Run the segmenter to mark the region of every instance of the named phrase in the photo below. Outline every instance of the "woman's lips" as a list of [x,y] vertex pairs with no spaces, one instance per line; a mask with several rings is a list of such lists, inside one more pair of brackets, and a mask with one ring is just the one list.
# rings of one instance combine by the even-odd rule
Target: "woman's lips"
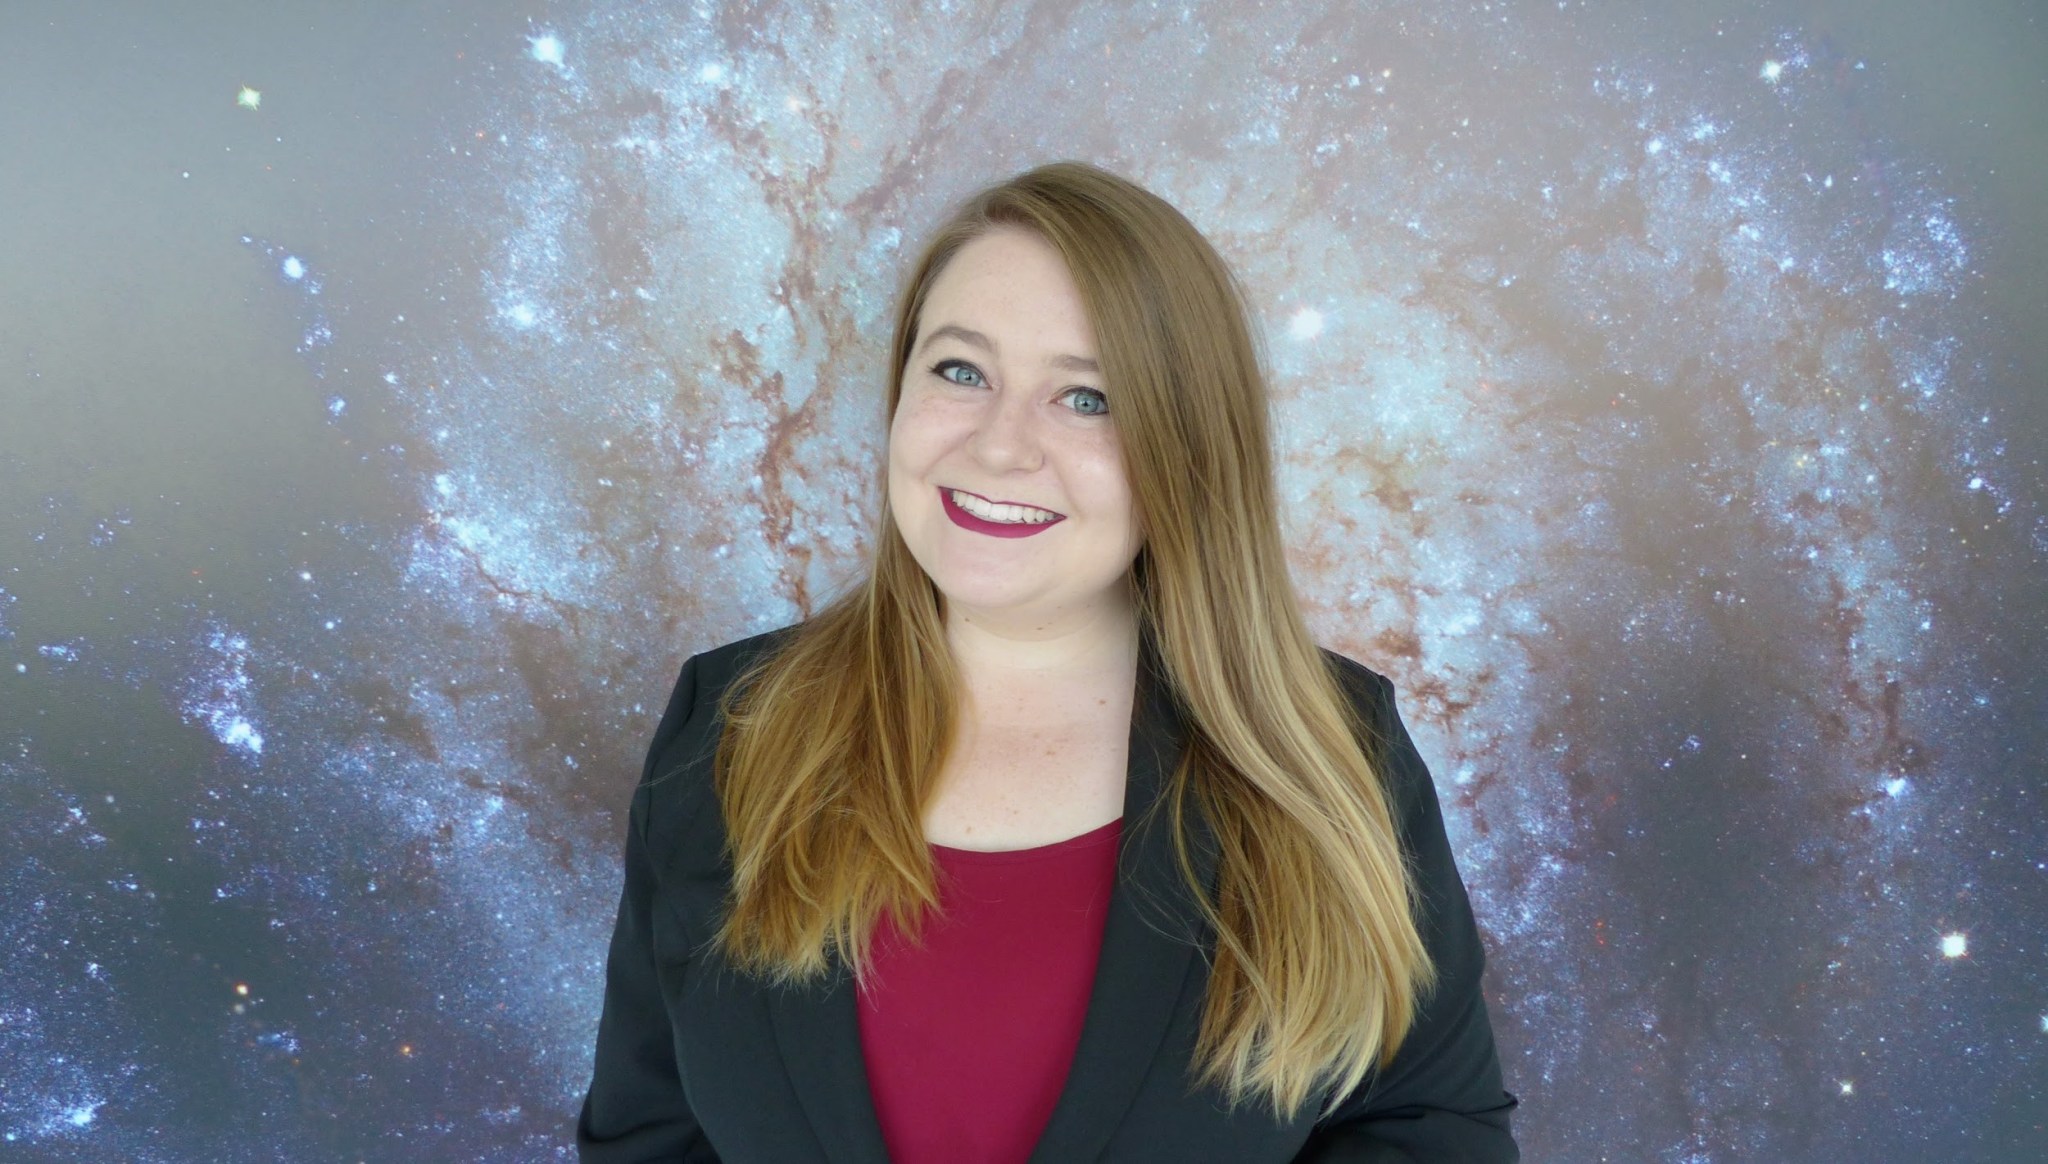
[[1014,538],[1028,537],[1048,529],[1062,521],[1065,517],[1056,517],[1050,521],[1038,523],[1000,523],[984,520],[960,507],[951,497],[951,490],[942,487],[938,489],[942,505],[948,516],[955,524],[972,531],[997,537]]

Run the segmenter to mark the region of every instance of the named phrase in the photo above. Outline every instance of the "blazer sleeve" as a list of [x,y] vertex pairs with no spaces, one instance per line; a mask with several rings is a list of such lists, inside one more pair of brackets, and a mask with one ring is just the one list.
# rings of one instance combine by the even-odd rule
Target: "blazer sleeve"
[[687,1164],[717,1164],[718,1160],[686,1099],[676,1059],[672,1026],[657,976],[651,931],[656,884],[648,853],[647,832],[654,788],[650,782],[657,759],[687,721],[696,707],[696,656],[685,664],[655,736],[630,808],[624,860],[624,884],[607,961],[606,980],[594,1058],[593,1077],[576,1126],[577,1159],[587,1164],[663,1161]]
[[1319,1120],[1295,1162],[1302,1164],[1512,1164],[1521,1158],[1510,1128],[1510,1114],[1519,1100],[1505,1089],[1481,982],[1485,953],[1448,840],[1434,783],[1395,708],[1393,684],[1384,677],[1358,666],[1377,693],[1373,715],[1390,786],[1395,791],[1403,844],[1414,859],[1425,901],[1419,928],[1440,973],[1437,989],[1425,996],[1409,1033],[1384,1071],[1371,1074],[1325,1118]]

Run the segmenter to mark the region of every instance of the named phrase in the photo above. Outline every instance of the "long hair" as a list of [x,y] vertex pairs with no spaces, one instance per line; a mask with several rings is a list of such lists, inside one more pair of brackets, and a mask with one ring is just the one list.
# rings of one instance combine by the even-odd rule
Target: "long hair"
[[[1144,541],[1125,582],[1189,724],[1188,745],[1167,787],[1179,865],[1216,937],[1195,1056],[1197,1084],[1218,1085],[1232,1106],[1257,1092],[1286,1121],[1321,1087],[1332,1088],[1323,1113],[1393,1057],[1436,973],[1414,922],[1420,893],[1401,851],[1375,742],[1307,628],[1290,581],[1278,522],[1263,360],[1234,274],[1194,226],[1162,198],[1087,163],[1053,162],[967,198],[928,240],[898,297],[887,400],[893,418],[928,289],[963,245],[999,225],[1030,228],[1062,254],[1091,322]],[[733,887],[714,944],[735,966],[784,985],[814,978],[839,954],[868,982],[873,930],[881,916],[916,920],[940,906],[922,819],[952,736],[963,682],[948,648],[937,589],[912,556],[887,506],[885,485],[868,573],[761,658],[729,689],[714,775],[733,859]],[[1197,881],[1187,855],[1184,801],[1192,793],[1219,842],[1216,899]]]

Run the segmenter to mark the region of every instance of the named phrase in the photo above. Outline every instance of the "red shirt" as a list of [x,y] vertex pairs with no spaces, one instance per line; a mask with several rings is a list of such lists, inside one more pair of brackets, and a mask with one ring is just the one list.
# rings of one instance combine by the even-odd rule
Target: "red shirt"
[[859,1016],[864,1058],[879,1122],[893,1164],[1023,1164],[1037,1143],[1066,1079],[1089,1003],[1115,871],[1121,819],[1082,835],[1031,849],[985,852],[934,845],[943,913],[927,915],[924,950],[914,949],[885,916],[876,933],[873,988],[859,991]]

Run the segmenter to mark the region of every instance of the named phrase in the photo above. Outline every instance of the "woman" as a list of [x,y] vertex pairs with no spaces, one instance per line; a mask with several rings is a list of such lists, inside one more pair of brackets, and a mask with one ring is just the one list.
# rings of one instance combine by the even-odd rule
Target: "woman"
[[1263,376],[1237,284],[1188,220],[1154,195],[1085,163],[1034,169],[969,199],[928,243],[899,302],[892,353],[886,491],[869,576],[810,620],[693,656],[683,667],[634,797],[593,1080],[578,1126],[582,1159],[749,1162],[1510,1161],[1518,1158],[1480,979],[1485,957],[1428,775],[1397,715],[1388,680],[1314,644],[1296,605],[1279,537]]

